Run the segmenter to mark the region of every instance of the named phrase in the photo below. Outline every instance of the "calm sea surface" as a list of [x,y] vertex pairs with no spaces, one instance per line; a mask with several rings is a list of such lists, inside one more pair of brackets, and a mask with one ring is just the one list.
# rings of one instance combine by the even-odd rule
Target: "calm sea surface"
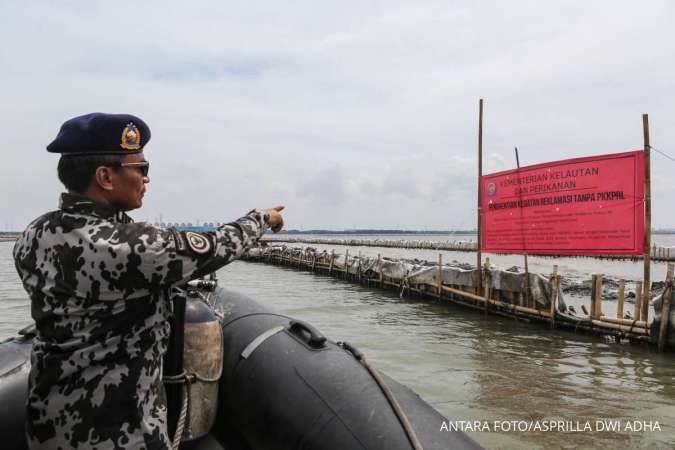
[[[371,290],[339,280],[292,269],[245,262],[236,262],[219,271],[219,283],[238,290],[279,311],[311,322],[333,340],[347,340],[360,348],[377,367],[413,389],[452,421],[488,421],[491,431],[469,433],[486,448],[673,448],[675,444],[675,355],[659,355],[651,348],[612,344],[608,341],[490,316],[456,306],[403,299],[388,291]],[[8,337],[31,320],[28,300],[17,278],[11,256],[12,243],[0,243],[0,338]],[[557,263],[564,275],[581,280],[594,273],[635,280],[642,277],[642,263],[603,261],[584,258],[530,258],[530,270],[546,273]],[[494,421],[522,421],[527,424],[554,420],[567,422],[567,432],[494,432]],[[350,247],[350,253],[436,260],[439,252]],[[596,430],[601,420],[619,420],[621,431],[584,431],[586,421]],[[491,255],[491,261],[500,266],[522,265],[522,257]],[[443,252],[444,261],[474,262],[475,255],[468,253]],[[654,264],[653,280],[664,280],[665,264]],[[637,428],[645,422],[660,429],[636,431],[626,430],[627,423]],[[675,245],[675,238],[654,236],[654,240],[661,245]],[[426,239],[441,240],[445,238],[434,236]]]

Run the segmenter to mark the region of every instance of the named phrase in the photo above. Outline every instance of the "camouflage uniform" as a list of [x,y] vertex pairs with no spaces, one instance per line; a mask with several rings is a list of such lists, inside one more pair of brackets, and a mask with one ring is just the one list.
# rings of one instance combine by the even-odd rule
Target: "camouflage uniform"
[[31,223],[13,248],[17,270],[32,301],[32,313],[38,333],[34,341],[27,405],[27,432],[31,449],[81,448],[116,449],[129,448],[164,449],[169,447],[166,425],[166,409],[161,377],[161,361],[166,349],[169,332],[170,290],[172,286],[209,273],[233,260],[254,244],[263,233],[267,217],[255,210],[245,216],[210,233],[193,233],[157,228],[144,223],[135,223],[125,214],[81,196],[62,193],[60,210],[45,214]]

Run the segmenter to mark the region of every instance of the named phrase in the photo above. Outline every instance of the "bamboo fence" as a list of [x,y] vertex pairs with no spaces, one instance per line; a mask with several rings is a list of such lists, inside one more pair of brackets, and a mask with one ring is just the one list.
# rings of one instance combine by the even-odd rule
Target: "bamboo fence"
[[[470,293],[465,286],[444,284],[441,274],[443,268],[442,253],[438,258],[438,275],[434,283],[411,284],[404,278],[387,277],[382,269],[383,258],[378,253],[377,264],[366,270],[365,259],[359,256],[350,255],[346,250],[344,262],[340,265],[336,264],[337,253],[333,250],[318,252],[311,247],[305,248],[277,246],[255,248],[244,256],[246,260],[293,267],[304,270],[325,274],[360,284],[399,291],[401,297],[405,295],[450,302],[492,314],[511,317],[529,322],[549,324],[551,328],[556,328],[614,337],[617,342],[627,340],[632,343],[652,343],[649,338],[651,324],[647,317],[641,317],[642,295],[640,281],[636,285],[634,317],[625,316],[625,280],[619,281],[618,304],[616,317],[609,317],[602,313],[603,285],[602,275],[593,275],[592,291],[590,301],[590,315],[578,316],[567,311],[561,312],[556,303],[560,276],[555,265],[549,278],[551,297],[550,305],[545,307],[529,300],[525,292],[510,292],[492,288],[490,284],[489,258],[485,263],[482,273],[485,285],[479,295],[474,287]],[[672,275],[666,283],[672,285]],[[672,265],[669,265],[669,274],[672,274]],[[666,324],[661,326],[668,327],[666,315]]]
[[[446,241],[394,239],[345,238],[325,237],[302,237],[266,236],[261,241],[270,243],[309,244],[374,247],[433,250],[471,252],[476,252],[477,248],[476,241]],[[653,245],[650,252],[652,261],[675,261],[675,247],[662,247]],[[642,256],[598,255],[586,257],[621,260],[641,260]],[[534,255],[537,256],[554,257],[557,255]],[[576,258],[583,256],[572,256]]]

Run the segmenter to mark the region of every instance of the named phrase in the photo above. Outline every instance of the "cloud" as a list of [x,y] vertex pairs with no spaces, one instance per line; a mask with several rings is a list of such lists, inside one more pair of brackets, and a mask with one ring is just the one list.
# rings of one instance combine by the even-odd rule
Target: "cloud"
[[314,173],[310,172],[302,174],[304,179],[298,185],[297,196],[310,202],[318,205],[332,207],[340,205],[343,203],[345,197],[344,186],[344,180],[342,172],[339,167],[330,167]]

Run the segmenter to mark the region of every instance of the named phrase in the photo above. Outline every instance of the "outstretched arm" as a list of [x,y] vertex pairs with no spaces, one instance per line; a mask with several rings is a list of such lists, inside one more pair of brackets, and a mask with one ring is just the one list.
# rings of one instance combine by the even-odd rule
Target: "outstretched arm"
[[[105,256],[104,265],[101,276],[107,283],[108,292],[122,292],[125,298],[141,297],[149,290],[168,288],[207,274],[216,270],[241,256],[246,250],[254,246],[267,228],[279,231],[284,223],[279,212],[283,207],[262,211],[254,210],[237,220],[223,225],[211,232],[178,231],[174,229],[164,229],[141,223],[119,224],[107,233],[100,231],[101,239],[95,240],[98,254]],[[101,300],[105,300],[105,295],[101,295]]]

